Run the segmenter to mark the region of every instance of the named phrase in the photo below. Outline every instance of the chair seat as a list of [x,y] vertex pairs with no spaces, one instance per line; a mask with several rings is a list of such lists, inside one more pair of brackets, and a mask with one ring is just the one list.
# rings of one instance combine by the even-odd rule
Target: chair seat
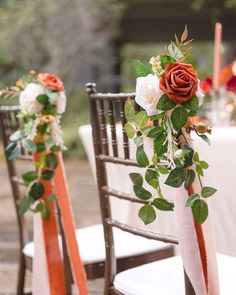
[[[114,287],[123,294],[128,295],[177,295],[181,295],[185,294],[184,285],[184,277],[182,260],[180,256],[177,256],[139,266],[122,272],[121,272],[115,276],[114,283]],[[217,257],[219,269],[220,286],[221,294],[224,295],[236,295],[236,286],[235,282],[236,274],[236,257],[232,257],[221,254],[218,254]]]
[[[84,264],[96,263],[105,260],[105,245],[104,241],[103,228],[102,224],[95,225],[76,230],[76,235],[79,245],[80,254]],[[128,233],[117,228],[114,228],[114,234],[116,257],[119,258],[123,258],[136,255],[139,255],[159,250],[163,250],[172,247],[164,243],[158,241],[150,240]],[[34,254],[34,243],[30,242],[24,247],[23,252],[27,257],[33,258]]]

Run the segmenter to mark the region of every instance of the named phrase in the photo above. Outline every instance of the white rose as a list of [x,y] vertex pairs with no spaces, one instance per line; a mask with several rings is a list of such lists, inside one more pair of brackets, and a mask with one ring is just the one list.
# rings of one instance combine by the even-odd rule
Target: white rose
[[21,93],[19,99],[21,108],[22,108],[26,109],[29,113],[34,114],[41,112],[43,110],[44,106],[37,101],[36,98],[38,95],[45,94],[44,87],[39,84],[33,83],[29,83],[26,87]]
[[200,81],[198,78],[198,88],[196,93],[196,97],[197,96],[199,101],[199,105],[201,105],[203,103],[203,99],[205,95],[202,90],[200,85]]
[[137,78],[136,87],[136,95],[135,99],[136,103],[142,107],[146,111],[149,116],[157,114],[159,112],[156,108],[156,105],[159,99],[163,94],[159,87],[159,79],[155,76],[151,74],[148,75],[143,77],[141,77]]

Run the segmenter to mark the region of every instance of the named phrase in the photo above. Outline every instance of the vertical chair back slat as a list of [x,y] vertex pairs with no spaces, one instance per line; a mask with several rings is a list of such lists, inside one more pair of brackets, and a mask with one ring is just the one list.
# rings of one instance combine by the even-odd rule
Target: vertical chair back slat
[[126,100],[122,99],[120,99],[120,114],[122,125],[123,142],[124,157],[125,159],[129,159],[130,158],[129,141],[126,132],[124,131],[124,127],[126,123],[125,112],[125,104]]
[[114,157],[118,157],[118,146],[116,130],[115,114],[114,110],[114,106],[115,102],[109,101],[108,104],[108,114],[110,123],[111,137],[111,143]]
[[105,155],[109,155],[108,137],[107,134],[107,128],[105,114],[104,106],[104,102],[103,100],[99,100],[98,103],[98,110],[99,118],[101,133],[101,138],[103,151]]

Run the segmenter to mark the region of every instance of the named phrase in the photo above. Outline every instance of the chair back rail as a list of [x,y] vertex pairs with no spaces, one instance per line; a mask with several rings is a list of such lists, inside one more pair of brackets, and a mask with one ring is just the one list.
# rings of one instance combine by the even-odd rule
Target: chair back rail
[[[96,88],[96,84],[92,83],[87,83],[86,88],[89,97],[90,107],[90,118],[92,129],[92,133],[96,165],[97,183],[98,187],[101,213],[103,223],[106,249],[105,284],[105,294],[109,294],[116,271],[116,259],[114,249],[114,240],[112,228],[116,227],[127,232],[147,238],[174,244],[178,244],[178,240],[173,236],[155,233],[122,223],[112,218],[110,199],[112,197],[125,201],[136,203],[141,203],[146,204],[146,200],[141,200],[134,196],[113,189],[108,186],[108,182],[106,168],[106,163],[110,163],[128,166],[140,167],[136,160],[131,158],[129,140],[124,130],[126,122],[125,113],[125,102],[129,99],[135,100],[135,93],[97,93]],[[117,126],[117,122],[121,122],[122,130],[122,143],[118,143]],[[141,110],[140,106],[135,103],[135,113]],[[120,154],[120,149],[118,149],[118,144],[122,144],[123,155]],[[112,136],[108,137],[108,130],[109,128]],[[188,295],[192,294],[188,288]],[[155,126],[159,122],[154,122]],[[186,282],[186,286],[190,286]],[[110,125],[108,129],[108,124]]]

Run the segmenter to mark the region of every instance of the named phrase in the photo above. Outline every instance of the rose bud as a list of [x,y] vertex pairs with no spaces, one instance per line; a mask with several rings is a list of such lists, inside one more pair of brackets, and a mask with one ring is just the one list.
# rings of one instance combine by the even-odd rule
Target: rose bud
[[183,158],[183,151],[181,149],[177,149],[179,150],[176,150],[174,154],[175,158],[179,159]]
[[199,122],[199,123],[195,125],[195,129],[198,133],[202,134],[207,133],[205,132],[211,133],[211,127],[209,127],[203,123],[201,122]]

